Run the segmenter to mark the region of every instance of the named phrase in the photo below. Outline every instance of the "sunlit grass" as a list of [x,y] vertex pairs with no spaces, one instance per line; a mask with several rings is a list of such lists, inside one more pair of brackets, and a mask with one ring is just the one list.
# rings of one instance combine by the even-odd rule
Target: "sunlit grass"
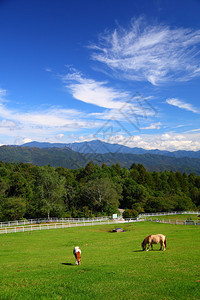
[[[9,299],[142,299],[146,298],[151,299],[199,299],[200,281],[199,265],[200,231],[200,226],[191,226],[173,225],[145,222],[120,225],[127,231],[120,233],[111,233],[114,225],[105,225],[30,232],[1,235],[0,264],[0,275],[1,283],[0,300]],[[141,242],[146,235],[160,233],[167,235],[167,251],[158,251],[159,245],[154,246],[154,251],[145,252],[141,251]],[[77,267],[72,253],[73,247],[79,245],[82,250],[82,265]]]

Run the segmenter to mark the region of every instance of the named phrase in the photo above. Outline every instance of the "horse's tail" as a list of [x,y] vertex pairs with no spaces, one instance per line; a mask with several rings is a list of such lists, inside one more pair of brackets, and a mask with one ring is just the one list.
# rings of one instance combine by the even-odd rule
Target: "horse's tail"
[[166,247],[166,236],[164,241],[165,249]]

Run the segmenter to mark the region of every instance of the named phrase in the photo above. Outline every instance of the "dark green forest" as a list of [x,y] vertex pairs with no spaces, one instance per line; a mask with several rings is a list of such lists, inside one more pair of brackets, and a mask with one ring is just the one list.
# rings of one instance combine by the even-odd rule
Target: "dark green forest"
[[130,168],[122,167],[117,163],[110,166],[104,164],[100,165],[90,162],[84,167],[77,169],[68,169],[63,167],[41,166],[37,166],[27,163],[6,163],[0,162],[0,221],[48,217],[91,217],[105,215],[110,215],[117,212],[118,207],[126,209],[126,216],[131,217],[143,212],[181,211],[186,210],[200,210],[200,176],[192,173],[188,174],[177,171],[147,171],[142,164],[132,164]]
[[144,154],[118,153],[119,152],[101,154],[93,152],[89,153],[82,153],[76,152],[68,148],[44,148],[42,149],[35,147],[7,146],[0,146],[0,161],[5,162],[19,163],[17,162],[29,163],[38,166],[50,165],[54,167],[62,167],[70,169],[78,169],[83,167],[90,161],[100,166],[104,163],[109,166],[119,163],[121,167],[130,168],[133,162],[139,164],[143,164],[148,171],[159,171],[169,170],[178,171],[182,173],[185,172],[188,174],[193,173],[200,176],[200,158],[190,157],[180,157],[180,158],[148,153]]

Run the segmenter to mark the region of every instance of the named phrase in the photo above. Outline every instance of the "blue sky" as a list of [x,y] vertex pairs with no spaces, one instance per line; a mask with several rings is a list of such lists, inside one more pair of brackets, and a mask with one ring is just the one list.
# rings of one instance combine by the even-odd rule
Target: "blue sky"
[[8,144],[19,145],[31,141],[61,142],[62,143],[87,141],[98,139],[112,143],[118,143],[132,147],[141,147],[146,149],[177,150],[200,150],[200,19],[200,0],[172,0],[134,0],[86,1],[42,0],[0,0],[0,145]]

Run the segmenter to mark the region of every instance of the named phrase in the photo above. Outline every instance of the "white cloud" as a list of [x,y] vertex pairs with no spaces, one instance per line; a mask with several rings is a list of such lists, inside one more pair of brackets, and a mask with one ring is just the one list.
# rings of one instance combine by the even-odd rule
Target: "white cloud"
[[0,101],[2,98],[3,97],[6,95],[6,90],[0,88]]
[[12,109],[8,108],[5,97],[6,95],[6,91],[0,90],[0,127],[1,137],[0,144],[19,144],[24,143],[24,139],[43,141],[48,139],[55,140],[63,138],[64,133],[66,138],[66,132],[73,132],[81,130],[93,129],[100,125],[95,119],[80,111],[73,109],[68,109],[57,107],[50,107],[44,110],[39,107],[37,110],[31,110],[24,112],[19,109]]
[[17,130],[21,128],[19,127],[18,123],[8,120],[3,119],[3,120],[0,121],[0,127],[1,129],[6,128],[10,130]]
[[200,30],[196,30],[185,28],[171,28],[166,25],[160,25],[156,24],[152,25],[148,24],[144,18],[139,18],[136,20],[132,21],[128,29],[120,27],[111,32],[107,32],[101,35],[98,44],[89,46],[93,51],[91,58],[105,65],[114,72],[114,75],[123,77],[130,80],[145,81],[149,81],[154,85],[172,80],[181,81],[186,81],[198,76],[200,76],[199,57]]
[[113,116],[119,120],[126,119],[130,117],[135,118],[139,116],[146,117],[154,115],[157,113],[156,109],[151,105],[149,101],[152,97],[151,96],[145,97],[139,94],[131,95],[130,91],[124,91],[113,88],[108,86],[107,82],[101,82],[91,79],[84,78],[80,72],[76,71],[61,77],[65,83],[67,88],[73,96],[76,99],[86,103],[92,104],[105,109],[103,112],[98,113],[94,112],[89,115],[101,119],[105,119],[110,120]]
[[[83,102],[87,101],[88,92],[93,96],[89,97],[91,104],[96,97],[98,100],[98,106],[102,108],[102,112],[98,113],[86,113],[73,109],[68,109],[56,106],[45,109],[38,108],[37,110],[21,111],[19,107],[14,109],[10,109],[6,102],[5,93],[2,92],[0,107],[0,114],[1,144],[23,144],[25,139],[41,141],[46,141],[55,142],[62,139],[63,142],[68,142],[69,138],[69,131],[80,135],[89,131],[91,132],[91,138],[95,139],[97,135],[96,132],[100,132],[99,136],[103,134],[100,129],[105,130],[107,134],[112,126],[117,127],[118,137],[113,137],[118,143],[122,141],[120,132],[128,132],[130,126],[132,130],[138,130],[142,123],[155,116],[156,111],[149,102],[150,97],[145,98],[140,95],[136,95],[131,98],[128,92],[121,91],[108,87],[105,83],[83,78],[79,73],[75,72],[62,78],[69,88],[73,85],[75,96],[79,95]],[[151,126],[158,127],[159,124]],[[101,99],[99,94],[101,91]],[[9,104],[13,103],[10,100]]]
[[194,135],[182,134],[177,136],[177,134],[173,133],[166,133],[168,134],[160,135],[141,135],[141,140],[137,143],[134,141],[133,143],[129,143],[130,146],[142,147],[142,148],[150,150],[151,149],[155,149],[173,151],[181,150],[196,151],[200,149],[199,135]]
[[147,149],[155,149],[172,151],[181,150],[196,151],[200,149],[199,134],[188,134],[186,133],[178,134],[170,132],[165,134],[157,135],[141,135],[141,139],[139,143],[137,143],[137,146],[140,147]]
[[60,134],[62,133],[58,134],[57,133],[56,137],[58,140],[62,139],[64,136],[64,134]]
[[75,99],[79,100],[86,103],[95,105],[100,107],[112,109],[120,109],[130,97],[130,93],[122,91],[107,86],[107,82],[101,82],[90,79],[84,78],[78,71],[73,73],[65,75],[67,76],[62,76],[62,80],[66,83],[66,86]]
[[57,107],[50,107],[45,110],[39,108],[34,111],[23,112],[18,109],[10,109],[6,106],[6,102],[5,98],[6,94],[6,91],[0,89],[0,96],[1,100],[0,105],[0,119],[2,119],[0,122],[0,128],[6,128],[14,130],[21,130],[25,128],[31,128],[37,130],[41,128],[53,128],[57,131],[57,128],[78,128],[83,127],[87,128],[93,124],[87,120],[87,115],[80,111],[73,109],[68,109]]
[[192,132],[199,132],[200,130],[200,129],[194,129],[192,130],[188,130],[187,133]]
[[45,68],[44,70],[47,72],[51,73],[52,71],[52,69],[50,68]]
[[153,123],[146,127],[140,128],[143,129],[147,130],[150,129],[160,129],[162,125],[162,123],[160,122],[156,123]]
[[32,142],[32,139],[28,138],[24,138],[23,141],[23,143],[27,143]]
[[194,112],[195,113],[200,113],[200,110],[197,109],[190,104],[188,103],[186,103],[176,98],[169,98],[171,99],[167,99],[166,102],[169,104],[180,108],[183,109]]
[[[124,133],[114,133],[107,139],[102,138],[101,140],[105,142],[112,143],[117,143],[125,146],[142,148],[148,150],[156,149],[163,150],[172,151],[183,150],[192,151],[196,151],[200,149],[200,133],[196,133],[190,134],[186,132],[177,135],[176,133],[172,132],[167,132],[163,134],[144,134],[128,136]],[[79,136],[75,141],[77,142],[88,141],[95,140],[94,135],[85,136]]]

